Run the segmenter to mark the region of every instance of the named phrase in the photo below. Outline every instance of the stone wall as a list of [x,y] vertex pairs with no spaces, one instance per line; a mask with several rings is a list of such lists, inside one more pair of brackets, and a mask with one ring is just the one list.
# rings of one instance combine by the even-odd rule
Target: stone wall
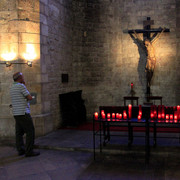
[[179,46],[179,26],[178,22],[179,18],[179,2],[174,0],[151,0],[147,1],[141,0],[88,0],[85,2],[79,0],[79,7],[83,7],[83,13],[80,17],[78,11],[75,23],[76,26],[81,25],[80,22],[83,23],[84,29],[82,28],[83,32],[79,32],[78,38],[74,37],[75,39],[73,43],[73,60],[75,76],[78,77],[77,86],[83,90],[83,94],[88,112],[89,119],[92,119],[92,113],[98,110],[98,106],[103,105],[123,105],[123,96],[130,95],[130,85],[132,81],[134,84],[135,95],[140,97],[139,102],[142,105],[146,100],[145,94],[146,92],[146,84],[145,69],[146,57],[142,50],[137,47],[136,43],[126,31],[130,29],[143,29],[143,22],[149,16],[154,22],[153,28],[165,27],[170,29],[170,33],[164,33],[156,43],[155,46],[157,62],[152,82],[151,91],[154,96],[163,96],[163,105],[176,105],[180,103],[179,98],[179,74],[178,70],[179,66],[179,53],[177,49]]
[[176,52],[177,50],[176,54],[177,52],[176,59],[176,65],[175,70],[176,68],[176,72],[175,76],[177,77],[177,80],[175,88],[176,104],[180,104],[180,85],[179,87],[180,83],[180,70],[179,72],[180,64],[180,50],[179,52],[180,46],[180,1],[178,0],[176,0]]
[[[41,28],[41,67],[43,82],[42,91],[43,97],[42,104],[44,113],[45,112],[50,110],[52,117],[54,128],[56,128],[60,125],[61,119],[60,109],[59,102],[59,94],[71,91],[73,91],[73,83],[72,60],[72,29],[73,31],[72,24],[72,1],[70,0],[63,1],[55,0],[41,0],[40,10]],[[69,82],[65,83],[62,83],[62,74],[68,74]]]
[[[13,82],[12,77],[13,73],[20,71],[24,73],[27,88],[31,92],[35,92],[37,95],[37,104],[31,106],[31,110],[32,114],[35,124],[37,124],[38,117],[41,113],[41,82],[40,59],[40,35],[39,12],[39,1],[35,0],[27,1],[2,0],[0,3],[0,42],[1,46],[0,51],[0,56],[1,63],[5,63],[4,55],[10,54],[14,56],[10,59],[12,63],[19,63],[17,64],[12,64],[9,68],[4,64],[0,64],[0,136],[14,136],[14,120],[9,106],[11,103],[9,91],[10,87]],[[27,66],[27,55],[34,55],[33,67]],[[36,126],[37,134],[42,134],[42,127]]]
[[[74,75],[72,71],[72,27],[73,17],[72,0],[45,0],[21,1],[9,0],[9,1],[0,1],[0,19],[2,26],[0,26],[0,31],[1,55],[2,53],[2,46],[9,46],[7,50],[8,53],[11,49],[16,52],[17,56],[13,62],[19,63],[26,62],[23,57],[23,54],[26,49],[26,44],[29,43],[33,44],[38,55],[33,62],[33,66],[29,67],[25,64],[13,64],[10,68],[5,67],[5,64],[1,65],[0,78],[0,136],[14,136],[14,120],[10,111],[9,105],[11,102],[9,93],[9,89],[12,83],[12,73],[19,71],[23,72],[29,91],[37,94],[37,104],[31,106],[31,112],[35,126],[37,136],[45,134],[57,128],[61,121],[61,117],[59,103],[59,94],[77,90],[73,88],[73,77]],[[68,74],[69,78],[69,83],[62,83],[62,74]],[[2,58],[0,62],[5,62]]]
[[[25,75],[28,89],[32,92],[37,93],[37,104],[31,106],[34,121],[37,135],[42,135],[58,127],[61,123],[61,116],[59,102],[59,94],[78,90],[82,90],[87,112],[87,118],[91,122],[93,112],[98,110],[99,105],[123,105],[123,96],[130,95],[130,83],[134,83],[135,96],[139,96],[139,103],[142,104],[146,101],[146,83],[145,72],[146,56],[127,32],[130,29],[142,29],[144,20],[148,17],[155,21],[151,28],[165,27],[170,29],[170,33],[164,33],[154,46],[156,51],[156,55],[157,61],[151,88],[153,95],[158,95],[163,97],[163,104],[172,106],[180,104],[179,88],[180,74],[179,70],[180,65],[179,61],[180,55],[178,50],[180,46],[180,10],[180,4],[178,0],[102,0],[28,0],[24,1],[6,0],[0,0],[0,39],[1,47],[0,54],[5,46],[9,52],[11,50],[17,52],[18,58],[22,61],[27,42],[33,44],[35,48],[39,53],[33,63],[33,67],[31,68],[24,64],[16,65],[6,68],[4,64],[0,66],[0,128],[1,136],[8,136],[14,134],[14,121],[9,109],[10,99],[8,90],[12,82],[12,74],[16,71],[22,71]],[[68,74],[69,80],[66,84],[62,82],[62,74]]]

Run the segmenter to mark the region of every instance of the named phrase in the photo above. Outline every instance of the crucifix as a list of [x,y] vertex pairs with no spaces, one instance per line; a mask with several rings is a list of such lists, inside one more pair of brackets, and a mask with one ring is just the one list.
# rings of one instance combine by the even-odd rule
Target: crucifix
[[[150,89],[151,81],[155,67],[156,62],[156,58],[155,56],[153,44],[159,39],[163,32],[170,32],[170,30],[166,28],[151,29],[151,25],[155,24],[154,23],[154,21],[149,17],[148,16],[146,21],[143,21],[144,29],[130,30],[128,30],[128,32],[132,37],[132,33],[134,38],[135,37],[138,42],[139,43],[143,46],[141,47],[145,47],[146,54],[147,58],[146,61],[146,65],[145,69],[147,81],[147,101],[149,101],[149,97],[151,93]],[[142,33],[143,33],[143,39],[137,34]],[[151,33],[153,33],[153,35],[151,38]]]

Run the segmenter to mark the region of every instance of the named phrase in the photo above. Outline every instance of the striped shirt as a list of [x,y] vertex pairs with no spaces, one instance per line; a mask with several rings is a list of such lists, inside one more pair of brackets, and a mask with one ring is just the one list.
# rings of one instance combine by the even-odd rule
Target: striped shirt
[[25,115],[25,113],[30,113],[30,105],[26,98],[26,96],[28,96],[30,94],[25,85],[17,82],[14,82],[10,90],[11,100],[12,101],[13,113],[14,116],[19,115]]

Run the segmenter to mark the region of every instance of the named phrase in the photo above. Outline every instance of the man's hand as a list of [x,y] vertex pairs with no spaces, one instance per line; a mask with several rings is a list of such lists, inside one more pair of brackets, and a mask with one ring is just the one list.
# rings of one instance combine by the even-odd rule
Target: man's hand
[[32,96],[30,94],[27,96],[26,97],[27,100],[32,100]]

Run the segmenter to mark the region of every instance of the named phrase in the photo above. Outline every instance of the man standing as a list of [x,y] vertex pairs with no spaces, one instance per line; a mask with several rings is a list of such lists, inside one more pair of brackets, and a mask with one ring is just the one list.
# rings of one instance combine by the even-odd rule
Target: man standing
[[[24,155],[24,153],[26,157],[35,156],[39,155],[41,153],[37,152],[34,152],[33,149],[34,144],[35,132],[33,122],[30,113],[30,107],[29,100],[32,100],[32,97],[26,87],[23,74],[20,72],[18,72],[13,75],[13,78],[14,82],[10,90],[10,93],[12,102],[13,114],[16,122],[15,126],[16,132],[16,146],[18,153],[18,155]],[[24,146],[23,135],[26,134],[26,144],[24,148]]]

